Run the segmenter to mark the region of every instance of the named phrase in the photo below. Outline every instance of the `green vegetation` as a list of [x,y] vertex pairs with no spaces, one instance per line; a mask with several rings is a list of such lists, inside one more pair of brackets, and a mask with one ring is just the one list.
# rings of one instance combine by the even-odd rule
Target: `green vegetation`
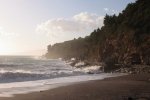
[[84,38],[80,38],[69,41],[68,41],[61,43],[54,44],[53,46],[49,45],[48,48],[48,52],[45,57],[52,58],[60,58],[69,59],[73,57],[74,57],[80,60],[84,60],[90,62],[105,62],[107,66],[111,65],[111,67],[115,67],[112,65],[119,64],[124,64],[128,65],[135,64],[150,64],[150,1],[148,0],[138,0],[134,3],[131,3],[127,5],[126,9],[121,12],[118,16],[114,15],[110,16],[106,15],[104,19],[104,26],[99,29],[94,30],[90,35],[91,36],[87,36]]

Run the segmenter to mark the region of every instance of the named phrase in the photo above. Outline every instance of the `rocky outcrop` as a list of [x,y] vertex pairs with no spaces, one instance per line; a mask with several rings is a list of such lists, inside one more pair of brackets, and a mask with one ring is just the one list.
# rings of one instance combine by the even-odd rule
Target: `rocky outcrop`
[[[47,58],[62,58],[66,60],[73,58],[76,58],[76,61],[82,61],[86,62],[91,65],[98,65],[102,62],[105,68],[105,72],[114,71],[117,69],[119,69],[123,66],[127,66],[138,65],[150,65],[150,19],[150,4],[149,0],[138,0],[134,3],[128,4],[128,5],[125,10],[117,16],[115,15],[112,16],[106,15],[104,19],[104,26],[99,29],[93,31],[90,35],[85,37],[86,38],[80,38],[55,44],[51,46],[50,44],[48,47],[48,51],[46,55]],[[75,62],[71,64],[74,66],[77,63]]]
[[130,66],[126,67],[128,66],[124,67],[122,67],[112,72],[126,73],[133,74],[149,73],[150,73],[150,66],[148,65],[134,65]]

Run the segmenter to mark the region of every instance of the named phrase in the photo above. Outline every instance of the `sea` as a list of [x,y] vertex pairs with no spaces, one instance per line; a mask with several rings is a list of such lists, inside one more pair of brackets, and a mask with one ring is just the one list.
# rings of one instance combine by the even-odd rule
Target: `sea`
[[90,74],[86,72],[84,71],[86,70],[80,70],[76,68],[71,66],[64,61],[63,61],[60,59],[46,59],[41,57],[33,56],[0,56],[0,97],[11,97],[15,95],[13,94],[21,94],[33,92],[42,91],[49,89],[52,89],[57,87],[64,86],[77,83],[79,82],[83,82],[93,80],[98,80],[103,79],[109,77],[114,77],[122,75],[124,75],[125,74],[115,73],[116,74],[108,73]]

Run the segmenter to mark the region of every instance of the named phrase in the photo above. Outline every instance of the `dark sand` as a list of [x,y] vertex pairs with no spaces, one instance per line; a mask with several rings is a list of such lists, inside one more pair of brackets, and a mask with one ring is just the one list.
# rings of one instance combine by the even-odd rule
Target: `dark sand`
[[17,95],[11,98],[0,98],[0,100],[150,100],[150,74],[141,74],[137,75],[129,75],[118,77],[113,78],[109,78],[102,80],[85,82],[67,86],[57,88],[50,90],[37,92],[33,93]]

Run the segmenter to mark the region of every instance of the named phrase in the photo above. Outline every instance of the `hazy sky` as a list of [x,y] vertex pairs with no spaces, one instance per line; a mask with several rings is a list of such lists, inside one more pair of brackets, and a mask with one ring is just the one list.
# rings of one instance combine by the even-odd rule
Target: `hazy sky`
[[83,37],[90,34],[93,30],[103,25],[103,19],[106,14],[117,14],[123,10],[129,2],[133,2],[136,0],[0,0],[0,55],[40,55],[45,53],[47,48],[47,45],[65,41],[65,40],[69,40],[74,38]]

